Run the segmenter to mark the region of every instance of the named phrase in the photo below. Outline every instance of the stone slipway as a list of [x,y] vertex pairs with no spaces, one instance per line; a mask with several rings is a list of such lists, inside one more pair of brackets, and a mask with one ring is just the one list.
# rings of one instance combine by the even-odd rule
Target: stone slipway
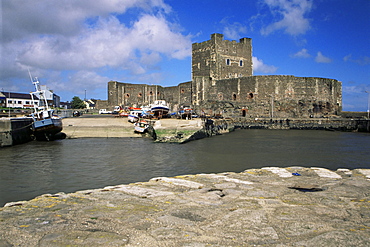
[[[134,133],[134,125],[128,122],[127,118],[112,117],[90,117],[68,118],[63,118],[63,131],[67,136],[69,138],[77,138],[100,137],[110,138],[111,137],[142,137],[141,134]],[[154,129],[156,130],[158,137],[175,136],[179,133],[191,134],[203,128],[201,119],[189,120],[167,119],[162,119],[160,120],[150,121]]]
[[87,118],[83,117],[71,118],[63,118],[63,131],[67,136],[69,138],[75,138],[98,137],[142,137],[134,133],[134,129],[133,124],[129,123],[126,118],[117,118],[113,117],[100,117],[102,118],[95,117],[91,117]]
[[60,193],[52,195],[43,195],[29,201],[8,204],[0,210],[0,246],[194,246],[367,246],[370,242],[370,170],[364,169],[332,171],[320,168],[291,167],[287,168],[267,167],[262,169],[252,169],[239,173],[204,174],[154,178],[147,182],[124,185],[111,186],[101,189],[87,190],[69,194]]

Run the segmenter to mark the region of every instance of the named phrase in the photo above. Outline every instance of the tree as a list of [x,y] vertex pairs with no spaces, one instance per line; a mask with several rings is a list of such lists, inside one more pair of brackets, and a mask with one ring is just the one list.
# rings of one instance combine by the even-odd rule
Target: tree
[[71,102],[71,105],[72,109],[82,109],[86,108],[86,106],[84,102],[77,96],[74,96]]

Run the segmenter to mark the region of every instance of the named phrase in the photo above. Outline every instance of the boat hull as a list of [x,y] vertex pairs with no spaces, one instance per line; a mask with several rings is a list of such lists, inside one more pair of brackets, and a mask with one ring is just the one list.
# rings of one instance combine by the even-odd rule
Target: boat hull
[[151,105],[151,111],[153,112],[154,116],[161,117],[159,116],[167,115],[169,111],[169,107],[165,101],[163,100],[157,100],[152,104]]
[[63,128],[62,124],[62,120],[63,119],[54,117],[52,118],[34,121],[33,126],[34,134],[37,140],[47,140],[54,139],[54,136],[61,132]]
[[157,107],[152,107],[151,110],[153,112],[159,112],[159,111],[164,113],[164,114],[168,113],[169,109],[168,107],[156,106]]
[[145,133],[147,130],[149,126],[149,124],[145,121],[141,121],[136,123],[135,124],[134,131],[137,133]]

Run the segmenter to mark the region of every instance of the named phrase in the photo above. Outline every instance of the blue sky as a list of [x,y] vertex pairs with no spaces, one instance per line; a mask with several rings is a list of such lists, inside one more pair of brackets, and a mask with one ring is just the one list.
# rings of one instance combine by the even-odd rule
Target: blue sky
[[271,75],[276,74],[332,78],[343,82],[343,111],[366,111],[370,86],[370,0],[189,0],[185,1],[173,0],[93,0],[2,0],[0,8],[1,45],[0,56],[0,90],[15,92],[28,92],[34,90],[28,75],[28,69],[46,85],[61,97],[61,101],[70,101],[73,96],[85,97],[85,89],[87,98],[107,99],[107,81],[114,80],[122,82],[155,84],[165,86],[173,86],[191,80],[191,43],[209,40],[212,33],[221,33],[229,40],[238,40],[243,37],[252,38],[253,48],[254,75]]

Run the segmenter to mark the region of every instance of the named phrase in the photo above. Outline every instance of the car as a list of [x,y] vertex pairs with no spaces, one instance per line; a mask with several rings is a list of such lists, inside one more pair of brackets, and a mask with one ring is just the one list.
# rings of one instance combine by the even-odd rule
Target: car
[[105,109],[100,109],[99,112],[99,114],[112,114],[112,111],[108,111]]

